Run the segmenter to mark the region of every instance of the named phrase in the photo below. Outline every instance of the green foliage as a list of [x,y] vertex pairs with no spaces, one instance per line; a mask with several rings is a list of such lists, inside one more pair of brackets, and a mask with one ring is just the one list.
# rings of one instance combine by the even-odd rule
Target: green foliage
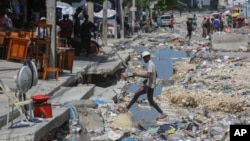
[[63,2],[69,3],[70,4],[74,2],[81,2],[83,0],[60,0]]
[[[83,0],[62,0],[60,1],[65,2],[70,4],[74,2],[81,2]],[[87,1],[97,3],[103,3],[104,0],[85,0]]]
[[[151,2],[154,0],[135,0],[135,5],[137,8],[138,9],[145,9],[143,10],[148,9],[149,9],[150,3]],[[126,6],[131,7],[132,5],[132,0],[124,0],[123,5],[124,6]]]
[[149,7],[149,1],[147,2],[144,0],[136,0],[135,6],[136,5],[138,9],[148,9]]
[[164,11],[165,10],[169,10],[173,7],[177,5],[178,1],[179,0],[158,0],[158,3],[156,7],[157,7],[157,9]]
[[87,1],[95,3],[100,3],[101,4],[105,1],[103,0],[85,0]]

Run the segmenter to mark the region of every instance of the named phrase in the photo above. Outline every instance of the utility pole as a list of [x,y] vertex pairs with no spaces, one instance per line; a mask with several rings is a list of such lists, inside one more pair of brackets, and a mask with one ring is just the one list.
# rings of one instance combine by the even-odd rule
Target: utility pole
[[249,4],[248,0],[246,0],[247,4],[246,13],[246,17],[248,26],[249,26],[249,22],[248,13],[248,4]]
[[89,16],[89,21],[93,22],[94,24],[94,13],[93,15],[94,11],[94,7],[93,2],[87,2],[87,7],[88,11],[87,12]]
[[55,67],[56,65],[56,34],[55,36],[56,30],[56,9],[55,11],[56,7],[56,0],[46,0],[47,9],[46,14],[47,12],[46,18],[47,16],[46,21],[47,23],[52,25],[51,38],[51,43],[50,47],[51,53],[50,59],[51,58],[49,63],[50,63],[51,66]]
[[119,1],[120,11],[120,23],[121,21],[120,26],[120,36],[122,40],[124,37],[124,14],[123,5],[122,7],[123,0],[121,0]]
[[108,29],[107,24],[107,9],[108,5],[107,4],[107,0],[104,0],[103,5],[103,20],[102,27],[103,25],[102,31],[103,29],[102,33],[103,31],[103,43],[106,48],[107,46],[107,27]]
[[134,30],[135,20],[135,9],[134,11],[135,5],[135,0],[132,0],[132,8],[133,6],[132,15],[132,36],[134,34]]

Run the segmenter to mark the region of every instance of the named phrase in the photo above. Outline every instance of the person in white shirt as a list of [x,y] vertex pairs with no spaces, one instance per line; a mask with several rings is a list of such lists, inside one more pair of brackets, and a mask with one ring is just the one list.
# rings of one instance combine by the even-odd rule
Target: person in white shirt
[[[44,37],[44,34],[46,34],[46,29],[44,32],[44,28],[38,28],[37,26],[36,31],[36,36],[41,39],[45,38]],[[46,18],[45,17],[41,17],[40,19],[40,23],[42,23],[46,24]]]
[[151,59],[150,58],[150,54],[148,51],[144,51],[142,54],[142,57],[145,63],[149,63],[148,64],[147,74],[141,74],[133,73],[133,76],[142,77],[142,78],[146,78],[143,83],[144,83],[144,86],[138,89],[135,94],[133,98],[130,102],[126,107],[125,112],[133,105],[142,94],[147,94],[147,97],[150,105],[154,107],[160,114],[158,118],[156,119],[163,119],[167,117],[167,115],[163,113],[163,112],[158,105],[154,102],[153,98],[154,90],[156,86],[157,71],[156,70],[155,65]]
[[13,28],[12,15],[13,14],[11,9],[6,9],[5,14],[3,18],[3,22],[2,20],[4,28],[8,29],[12,29]]

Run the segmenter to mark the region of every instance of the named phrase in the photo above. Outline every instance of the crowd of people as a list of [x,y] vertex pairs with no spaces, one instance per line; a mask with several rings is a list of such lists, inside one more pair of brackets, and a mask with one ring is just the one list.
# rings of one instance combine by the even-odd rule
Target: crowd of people
[[[208,16],[204,16],[200,26],[202,30],[202,32],[201,36],[204,38],[209,39],[214,32],[231,32],[231,28],[238,28],[243,26],[245,25],[244,21],[245,22],[244,18],[233,17],[230,15],[225,16],[222,14],[218,14],[216,15]],[[197,25],[198,27],[196,14],[194,14],[193,17],[188,17],[186,23],[187,28],[187,32],[186,39],[190,40],[192,36],[192,34],[196,32]]]

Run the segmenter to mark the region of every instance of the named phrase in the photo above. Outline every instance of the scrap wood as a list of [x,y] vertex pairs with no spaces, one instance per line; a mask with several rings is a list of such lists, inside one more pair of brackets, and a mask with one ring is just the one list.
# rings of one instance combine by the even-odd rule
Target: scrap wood
[[238,58],[231,61],[234,62],[235,62],[247,59],[249,57],[241,57],[243,58]]

